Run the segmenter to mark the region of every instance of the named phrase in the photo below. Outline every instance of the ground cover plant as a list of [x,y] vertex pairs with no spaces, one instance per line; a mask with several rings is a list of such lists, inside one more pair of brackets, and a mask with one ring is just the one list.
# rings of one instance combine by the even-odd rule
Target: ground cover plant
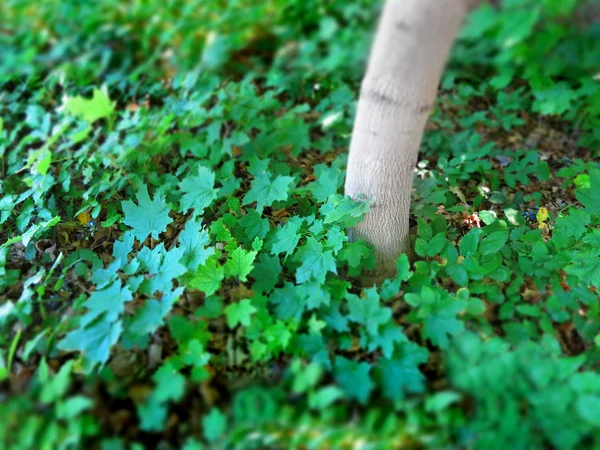
[[414,256],[397,258],[397,275],[376,286],[367,281],[375,263],[372,247],[347,237],[370,207],[342,196],[347,152],[361,77],[380,4],[366,0],[230,2],[203,1],[96,2],[11,0],[0,4],[0,356],[0,443],[7,449],[101,448],[270,449],[451,449],[592,449],[600,447],[600,174],[600,31],[597,2],[569,0],[508,0],[480,5],[465,23],[444,76],[436,108],[430,117],[415,174],[412,215]]

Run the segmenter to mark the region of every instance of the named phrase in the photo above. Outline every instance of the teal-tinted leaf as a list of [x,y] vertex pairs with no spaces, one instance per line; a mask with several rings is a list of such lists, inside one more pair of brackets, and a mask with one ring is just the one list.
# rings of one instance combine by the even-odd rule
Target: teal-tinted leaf
[[227,419],[225,415],[221,413],[219,409],[213,407],[209,414],[205,415],[202,420],[204,435],[207,440],[212,443],[218,440],[225,432],[227,424]]
[[311,277],[317,280],[321,283],[324,283],[328,272],[337,273],[335,261],[331,250],[323,250],[322,244],[312,237],[308,237],[305,245],[298,250],[294,259],[302,263],[296,272],[296,279],[297,283],[302,283],[308,281]]
[[299,231],[304,219],[300,217],[295,216],[287,220],[283,227],[279,226],[274,236],[274,242],[272,246],[271,253],[273,255],[277,255],[284,252],[286,257],[293,253],[298,243],[301,236]]
[[194,271],[201,265],[205,263],[207,259],[215,253],[214,248],[208,246],[211,242],[210,237],[207,231],[202,229],[202,224],[198,221],[188,221],[184,230],[180,233],[179,242],[184,250],[182,257],[180,261],[187,269]]
[[203,166],[199,166],[197,176],[189,176],[183,179],[179,185],[179,187],[183,194],[181,198],[181,208],[182,212],[186,212],[190,209],[194,209],[194,215],[202,215],[206,207],[210,206],[213,201],[217,198],[218,191],[215,187],[215,175],[213,171]]
[[392,313],[390,308],[381,306],[379,297],[375,289],[367,289],[367,298],[361,298],[353,294],[348,294],[347,298],[348,302],[349,316],[349,320],[365,326],[367,331],[374,336],[378,333],[378,327],[390,320]]
[[365,362],[357,362],[340,356],[336,356],[334,366],[334,376],[337,383],[342,389],[348,397],[353,398],[364,404],[366,403],[374,386],[373,382],[370,375],[371,365]]
[[153,200],[151,200],[146,186],[142,185],[136,196],[138,202],[137,206],[132,200],[123,201],[122,206],[125,217],[123,222],[133,228],[130,232],[142,243],[150,234],[154,239],[158,239],[159,234],[165,231],[168,224],[173,221],[169,216],[170,209],[166,203],[163,197],[157,194]]
[[406,342],[400,345],[400,349],[395,357],[391,359],[388,357],[380,359],[377,364],[376,369],[377,376],[381,383],[384,395],[389,399],[393,401],[402,399],[405,393],[420,393],[424,391],[425,387],[425,378],[419,369],[419,365],[425,363],[428,357],[428,350],[411,342]]
[[252,183],[252,187],[244,197],[243,204],[246,205],[256,202],[256,210],[261,214],[265,206],[270,206],[276,201],[288,200],[288,194],[291,183],[295,180],[291,177],[278,175],[273,181],[268,174],[261,173],[256,176]]

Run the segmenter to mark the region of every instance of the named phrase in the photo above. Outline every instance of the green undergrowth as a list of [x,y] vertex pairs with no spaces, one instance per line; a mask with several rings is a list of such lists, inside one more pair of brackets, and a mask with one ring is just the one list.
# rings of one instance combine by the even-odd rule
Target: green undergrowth
[[0,6],[5,21],[0,27],[0,432],[3,449],[97,448],[332,449],[464,448],[475,449],[592,449],[600,447],[600,167],[598,163],[600,30],[595,2],[546,0],[483,4],[465,23],[441,85],[438,105],[429,120],[415,177],[412,218],[415,261],[399,256],[397,275],[377,287],[362,281],[375,264],[372,248],[362,241],[350,242],[347,232],[362,219],[370,205],[343,197],[346,156],[362,72],[378,10],[370,1],[229,2],[168,0],[161,2],[37,2],[13,0]]

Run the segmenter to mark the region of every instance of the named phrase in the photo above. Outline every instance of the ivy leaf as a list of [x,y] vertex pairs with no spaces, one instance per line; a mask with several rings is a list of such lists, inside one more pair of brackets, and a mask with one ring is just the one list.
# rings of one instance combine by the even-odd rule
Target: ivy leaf
[[190,281],[189,285],[194,288],[201,290],[207,295],[211,295],[219,289],[221,281],[225,278],[223,267],[219,266],[215,257],[211,257],[207,261],[205,265],[201,266],[197,269],[196,273]]
[[590,184],[589,188],[581,188],[576,190],[576,197],[585,207],[587,212],[596,216],[596,217],[600,217],[600,169],[595,169],[590,171]]
[[243,205],[247,205],[256,201],[257,205],[256,210],[261,214],[265,206],[270,206],[276,201],[288,200],[288,193],[290,188],[290,184],[294,181],[293,177],[279,175],[272,181],[270,175],[263,173],[259,173],[253,181],[251,188],[244,197],[243,201]]
[[296,253],[295,260],[302,262],[296,273],[296,279],[297,283],[302,283],[309,280],[312,277],[322,283],[324,283],[328,272],[337,273],[335,261],[331,250],[323,251],[323,245],[312,237],[308,237],[305,245],[300,248]]
[[109,97],[105,91],[95,88],[91,99],[86,99],[80,96],[67,98],[65,105],[65,111],[74,115],[90,123],[97,121],[97,120],[110,117],[114,113],[115,107],[115,102],[111,102]]
[[251,299],[244,299],[238,302],[230,304],[225,310],[228,326],[233,329],[238,323],[246,327],[250,325],[251,317],[257,310],[251,303]]
[[374,385],[370,375],[371,365],[366,362],[357,362],[340,356],[336,356],[334,366],[334,376],[337,383],[348,396],[348,397],[357,399],[361,404],[366,404]]
[[372,335],[377,335],[378,327],[391,319],[392,313],[390,308],[381,306],[379,297],[375,289],[371,288],[366,290],[367,298],[361,298],[356,295],[352,294],[347,295],[349,314],[347,319],[365,326],[368,333]]
[[179,187],[183,194],[180,202],[181,212],[186,212],[190,209],[194,209],[194,215],[202,215],[205,208],[209,206],[217,197],[219,190],[214,187],[215,181],[215,175],[213,171],[203,166],[199,166],[197,176],[189,176],[185,178],[179,183]]
[[274,236],[275,241],[272,246],[271,251],[271,255],[277,255],[285,252],[285,257],[289,256],[295,249],[300,239],[301,235],[298,233],[302,224],[305,219],[295,216],[287,220],[283,227],[279,226]]
[[253,263],[257,254],[257,251],[249,251],[245,250],[238,246],[234,251],[229,254],[228,259],[224,266],[225,275],[229,277],[233,276],[237,277],[240,281],[247,281],[247,276],[252,270],[254,268]]
[[125,216],[124,223],[134,229],[130,232],[142,243],[150,234],[154,239],[158,239],[160,233],[166,231],[166,226],[173,221],[169,216],[170,209],[166,203],[163,197],[157,194],[153,200],[150,199],[147,187],[143,184],[136,195],[138,202],[137,206],[132,200],[123,201],[122,206]]

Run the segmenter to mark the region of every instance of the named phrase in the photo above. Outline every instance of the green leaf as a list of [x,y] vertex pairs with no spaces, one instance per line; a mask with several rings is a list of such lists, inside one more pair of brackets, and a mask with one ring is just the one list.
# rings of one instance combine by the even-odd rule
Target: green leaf
[[70,332],[59,342],[58,347],[60,350],[71,351],[77,350],[83,353],[87,364],[87,369],[91,369],[95,364],[103,364],[108,360],[112,346],[118,341],[122,331],[121,321],[113,323],[106,321],[98,321],[100,322],[86,328],[80,328]]
[[215,251],[213,247],[206,248],[211,242],[210,238],[207,231],[202,229],[202,224],[198,221],[188,221],[184,230],[180,233],[179,242],[184,250],[183,255],[180,262],[188,269],[194,271],[200,266],[204,264],[209,257],[213,255]]
[[308,237],[305,245],[298,250],[294,259],[302,263],[296,272],[296,279],[297,283],[302,283],[312,278],[317,279],[320,283],[324,283],[328,272],[337,273],[337,270],[334,257],[331,250],[324,251],[322,244],[312,237]]
[[575,406],[577,412],[582,419],[591,425],[595,427],[600,427],[600,395],[584,395],[577,399]]
[[301,237],[299,231],[304,219],[298,216],[294,216],[287,220],[283,227],[279,226],[274,236],[275,241],[272,246],[271,251],[271,255],[277,255],[284,252],[286,257],[293,253]]
[[585,207],[587,212],[596,216],[596,217],[600,217],[600,169],[595,169],[590,171],[590,188],[580,188],[576,190],[576,197]]
[[279,280],[279,276],[282,271],[282,267],[279,258],[275,256],[270,256],[265,253],[259,253],[258,262],[254,265],[254,269],[251,273],[251,276],[257,281],[253,284],[252,289],[261,292],[270,292]]
[[110,101],[110,99],[105,91],[95,88],[91,99],[86,99],[80,96],[67,98],[65,105],[65,110],[79,118],[91,123],[101,119],[110,117],[114,113],[115,107],[115,103]]
[[257,237],[264,239],[270,229],[269,221],[261,216],[255,209],[250,209],[238,222],[240,226],[244,229],[244,234],[247,240],[243,242],[249,242]]
[[211,295],[219,289],[221,282],[225,277],[224,271],[223,267],[219,266],[215,257],[210,257],[207,261],[205,265],[198,267],[196,273],[190,281],[189,285],[194,288],[201,290],[207,295]]
[[158,239],[159,234],[165,231],[168,224],[173,221],[169,216],[170,209],[162,196],[156,195],[153,201],[150,199],[147,187],[143,184],[136,195],[138,202],[137,206],[132,200],[123,201],[122,206],[125,216],[124,223],[134,229],[130,232],[142,243],[150,234],[154,239]]
[[246,327],[250,325],[251,317],[257,310],[251,303],[251,299],[244,299],[238,302],[230,304],[225,310],[228,326],[233,329],[238,323]]
[[225,415],[221,413],[219,409],[213,407],[209,414],[205,415],[202,420],[202,424],[205,438],[211,443],[215,442],[225,433],[227,424],[227,419]]
[[459,312],[463,312],[466,305],[464,301],[452,298],[445,299],[436,301],[433,312],[428,314],[425,320],[422,332],[424,337],[430,340],[433,344],[438,346],[443,349],[447,349],[449,344],[448,336],[454,336],[460,334],[464,329],[464,323],[456,317]]
[[336,383],[341,387],[348,397],[356,399],[362,404],[366,404],[374,385],[370,375],[371,365],[366,362],[357,362],[340,356],[336,356],[334,366],[334,375]]
[[566,235],[579,239],[587,230],[587,225],[591,223],[590,215],[584,211],[578,210],[571,210],[568,216],[564,216],[558,217],[555,221],[555,229],[560,231]]
[[107,287],[93,292],[85,304],[89,311],[81,318],[80,325],[84,327],[91,323],[97,318],[104,314],[103,321],[115,322],[124,311],[125,303],[132,299],[132,292],[126,287],[122,287],[121,281],[117,280]]
[[256,251],[247,251],[239,247],[228,255],[228,258],[224,266],[224,272],[227,277],[236,277],[241,281],[247,281],[247,275],[254,269],[253,263],[256,257],[257,253]]
[[480,251],[482,255],[487,255],[499,252],[503,248],[506,243],[508,239],[508,232],[503,230],[492,233],[483,240],[480,246]]
[[381,383],[384,395],[389,399],[393,401],[401,400],[405,393],[420,393],[425,391],[425,378],[419,369],[419,365],[425,363],[428,357],[428,350],[412,342],[404,342],[400,347],[397,356],[391,359],[385,358],[380,358],[376,367],[376,372]]
[[334,194],[329,197],[327,203],[322,206],[319,211],[324,217],[324,223],[340,223],[344,225],[344,227],[350,227],[354,226],[363,219],[364,215],[369,211],[370,205],[368,202],[356,201],[338,194]]
[[256,176],[252,183],[252,187],[243,198],[243,205],[247,205],[256,201],[257,205],[256,210],[261,214],[265,206],[270,206],[276,201],[283,201],[288,199],[288,193],[290,188],[290,184],[294,181],[293,177],[285,176],[277,176],[273,181],[268,174],[261,173]]
[[152,394],[156,401],[161,402],[170,401],[168,400],[179,401],[185,392],[185,387],[186,381],[185,377],[178,372],[170,361],[167,361],[156,371],[152,378],[156,384],[155,388]]
[[179,183],[179,187],[183,194],[180,201],[181,212],[186,212],[190,209],[194,209],[194,215],[202,215],[206,207],[210,206],[213,201],[217,198],[218,191],[215,187],[215,175],[213,171],[203,166],[198,166],[198,176],[189,176],[185,178]]
[[365,326],[367,331],[373,335],[377,335],[379,326],[387,322],[391,319],[392,313],[391,309],[387,307],[382,307],[376,289],[372,288],[366,290],[367,298],[361,298],[353,294],[348,294],[347,299],[349,312],[348,319]]
[[462,238],[459,245],[460,253],[463,257],[473,256],[477,252],[481,230],[480,228],[473,228]]
[[337,192],[343,181],[343,172],[337,168],[329,167],[323,164],[317,164],[314,169],[316,180],[308,184],[307,187],[312,194],[316,202],[322,203],[326,201],[330,195],[337,193]]

